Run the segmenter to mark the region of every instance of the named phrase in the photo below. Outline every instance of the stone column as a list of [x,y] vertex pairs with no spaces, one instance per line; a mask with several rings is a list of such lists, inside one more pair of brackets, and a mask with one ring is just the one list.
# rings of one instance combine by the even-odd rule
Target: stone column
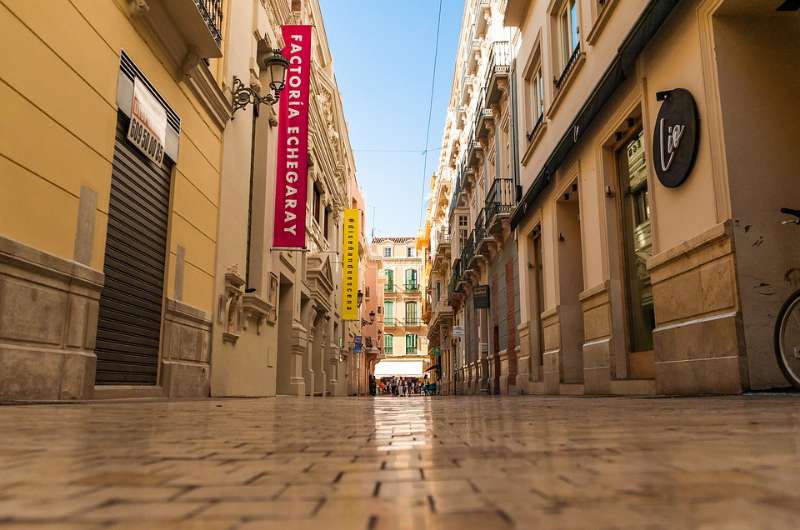
[[328,349],[328,359],[330,368],[329,372],[330,376],[329,383],[329,392],[331,396],[337,396],[339,393],[337,388],[338,384],[338,365],[339,363],[338,346],[332,344]]
[[320,335],[322,335],[319,348],[319,363],[320,371],[319,378],[321,389],[321,394],[324,398],[327,394],[327,372],[326,368],[327,346],[329,334],[328,331],[328,321],[326,318],[326,324],[325,331]]
[[309,331],[307,339],[305,357],[305,362],[306,366],[304,375],[307,393],[311,396],[314,396],[315,392],[315,376],[313,368],[313,350],[315,334],[314,331]]
[[306,329],[296,323],[293,327],[292,353],[293,361],[293,367],[291,379],[291,384],[295,389],[297,397],[303,397],[306,395],[305,388],[305,379],[303,373],[303,357],[307,348],[306,339]]

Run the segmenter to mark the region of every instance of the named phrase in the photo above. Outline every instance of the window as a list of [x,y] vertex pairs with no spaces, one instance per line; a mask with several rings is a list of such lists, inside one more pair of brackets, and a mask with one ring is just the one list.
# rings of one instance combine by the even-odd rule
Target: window
[[384,325],[394,325],[393,305],[393,301],[384,301]]
[[417,281],[417,269],[407,269],[405,272],[405,286],[406,290],[417,290],[419,287]]
[[393,335],[389,334],[385,334],[384,337],[384,353],[393,353]]
[[386,257],[392,257],[392,247],[390,246],[386,246],[383,250],[383,256]]
[[385,291],[393,291],[394,289],[393,274],[393,270],[389,269],[385,270]]
[[322,199],[322,195],[321,191],[316,183],[314,183],[313,188],[313,195],[312,199],[313,201],[313,217],[319,224],[320,219]]
[[406,325],[416,325],[418,320],[417,311],[417,302],[406,302],[405,309],[405,313]]
[[468,220],[466,215],[458,215],[458,224],[459,248],[463,249],[469,234]]
[[406,256],[409,257],[416,257],[416,248],[414,247],[407,247],[406,252]]
[[417,349],[417,334],[406,334],[406,354],[412,354],[416,353]]
[[569,65],[570,60],[573,54],[579,46],[579,36],[578,5],[577,0],[566,0],[563,5],[558,15],[560,60],[560,70],[565,70]]
[[543,118],[544,112],[544,81],[542,71],[541,63],[540,61],[531,79],[532,101],[531,99],[532,115],[532,129],[535,129]]
[[323,231],[324,238],[327,240],[329,239],[329,221],[331,214],[331,210],[330,206],[326,206],[324,210]]
[[441,282],[439,281],[437,281],[435,285],[436,287],[436,300],[437,302],[441,300]]

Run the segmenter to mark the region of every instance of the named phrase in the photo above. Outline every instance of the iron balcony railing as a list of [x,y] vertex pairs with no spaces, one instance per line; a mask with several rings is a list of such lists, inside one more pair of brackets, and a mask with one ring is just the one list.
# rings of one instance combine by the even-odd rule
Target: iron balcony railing
[[461,262],[465,268],[468,267],[474,255],[475,247],[474,232],[473,230],[467,238],[464,244],[462,253],[461,258]]
[[544,112],[541,112],[538,117],[535,124],[531,131],[527,133],[527,137],[528,141],[531,141],[542,126],[544,118]]
[[461,277],[462,272],[461,261],[460,259],[457,259],[452,267],[450,279],[448,285],[448,300],[453,300],[455,294],[461,292],[458,287]]
[[555,85],[556,89],[560,89],[577,62],[579,57],[581,53],[580,44],[578,44],[573,51],[559,78],[555,81]]
[[499,178],[495,179],[487,194],[485,205],[485,214],[486,224],[490,226],[496,216],[509,214],[513,211],[516,201],[516,190],[512,179],[508,178]]
[[491,47],[485,76],[485,87],[489,92],[489,87],[493,80],[498,74],[503,75],[509,75],[512,54],[510,45],[508,41],[495,41]]
[[415,317],[411,318],[406,318],[404,322],[405,326],[410,327],[415,327],[422,326],[424,323],[423,319]]
[[218,45],[221,45],[222,39],[221,33],[223,13],[223,0],[194,0],[195,3],[210,32]]
[[441,247],[445,245],[450,245],[451,241],[451,235],[448,230],[444,230],[439,232],[437,244],[438,247]]
[[486,211],[484,207],[477,215],[473,233],[474,233],[475,243],[478,247],[486,236]]
[[419,291],[420,285],[419,287],[419,283],[413,282],[415,283],[408,283],[404,284],[404,287],[406,291]]
[[395,286],[394,283],[387,283],[386,285],[385,283],[384,290],[386,292],[392,292],[395,290]]

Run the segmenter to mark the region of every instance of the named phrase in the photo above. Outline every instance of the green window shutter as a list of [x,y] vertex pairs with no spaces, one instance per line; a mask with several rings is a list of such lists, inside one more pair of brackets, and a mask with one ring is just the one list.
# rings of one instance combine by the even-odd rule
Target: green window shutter
[[392,353],[393,347],[393,336],[388,334],[384,335],[384,349],[385,353]]
[[393,270],[386,270],[385,273],[386,281],[385,286],[385,290],[389,291],[393,290]]
[[384,301],[384,319],[385,323],[389,324],[393,324],[394,315],[393,314],[393,301]]

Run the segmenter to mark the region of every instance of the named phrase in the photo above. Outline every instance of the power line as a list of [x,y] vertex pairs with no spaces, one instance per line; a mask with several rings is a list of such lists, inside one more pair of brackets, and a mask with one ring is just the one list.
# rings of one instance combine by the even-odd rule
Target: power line
[[355,152],[363,152],[386,153],[408,153],[425,154],[429,152],[440,150],[443,148],[439,147],[430,147],[427,149],[422,150],[416,149],[377,149],[367,148],[360,149],[358,148],[352,150]]
[[[423,145],[427,147],[429,143],[430,129],[431,123],[434,94],[438,56],[440,26],[443,0],[439,0],[436,29],[435,47],[433,68],[431,84],[429,108],[427,122],[425,141]],[[428,149],[423,150],[423,158],[424,158],[422,179],[420,201],[420,211],[419,226],[422,227],[423,214],[424,209],[425,186],[427,179],[427,159]]]

